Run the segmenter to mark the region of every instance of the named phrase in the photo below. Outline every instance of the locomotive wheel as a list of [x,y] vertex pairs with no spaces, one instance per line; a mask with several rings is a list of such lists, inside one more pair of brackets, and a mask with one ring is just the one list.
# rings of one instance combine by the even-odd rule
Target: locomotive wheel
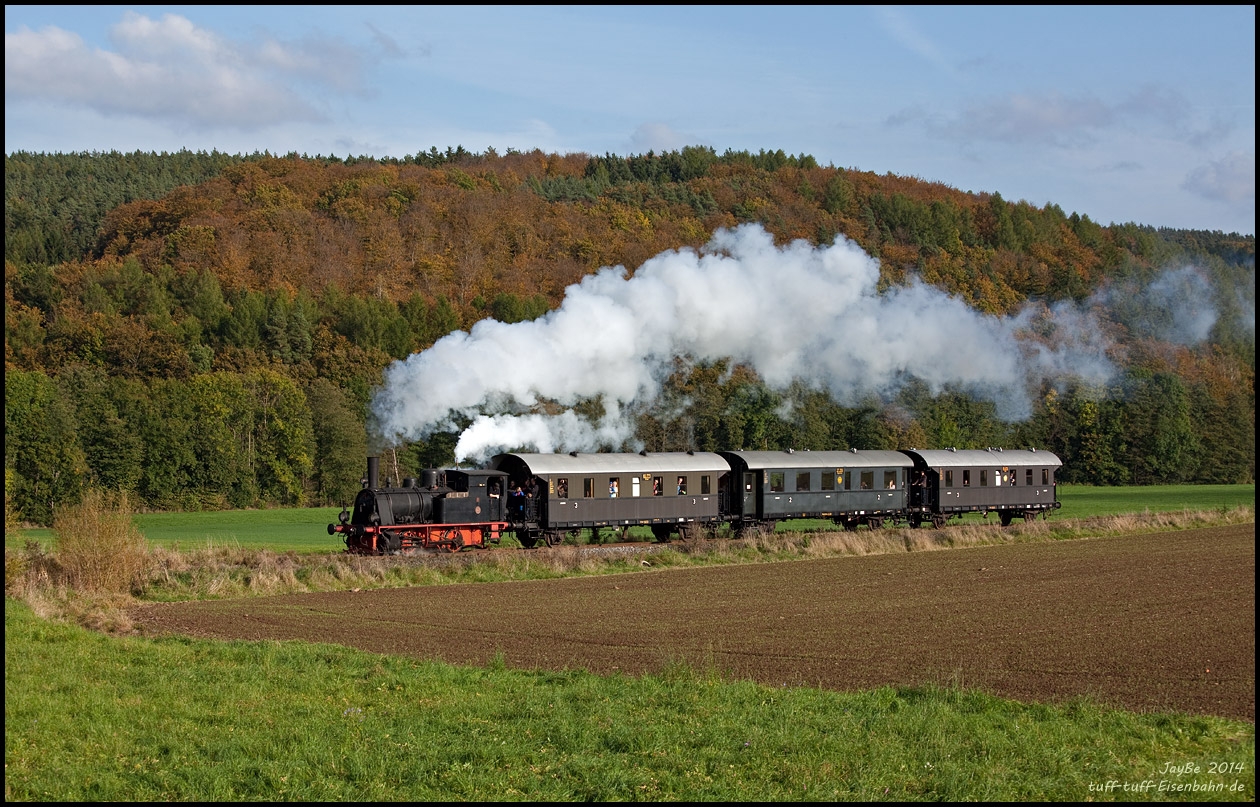
[[521,533],[516,536],[518,541],[522,546],[524,548],[529,549],[534,547],[537,542],[538,538],[536,535],[525,533]]
[[464,546],[464,542],[462,534],[457,529],[448,529],[443,535],[441,543],[449,552],[459,552]]

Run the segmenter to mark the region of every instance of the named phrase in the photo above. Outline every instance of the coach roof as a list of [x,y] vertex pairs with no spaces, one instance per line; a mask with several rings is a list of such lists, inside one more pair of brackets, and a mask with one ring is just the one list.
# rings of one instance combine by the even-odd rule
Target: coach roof
[[914,458],[925,467],[982,467],[986,466],[1047,467],[1057,467],[1062,465],[1061,459],[1049,451],[991,448],[986,450],[909,450],[905,452]]
[[643,473],[660,472],[665,473],[722,472],[729,471],[729,466],[719,454],[707,452],[621,453],[587,453],[573,452],[566,454],[513,453],[496,455],[491,461],[491,467],[497,470],[507,470],[514,464],[522,464],[534,475],[617,473]]
[[719,454],[742,464],[750,470],[806,468],[835,468],[909,466],[913,463],[908,456],[898,451],[879,450],[851,451],[724,451]]

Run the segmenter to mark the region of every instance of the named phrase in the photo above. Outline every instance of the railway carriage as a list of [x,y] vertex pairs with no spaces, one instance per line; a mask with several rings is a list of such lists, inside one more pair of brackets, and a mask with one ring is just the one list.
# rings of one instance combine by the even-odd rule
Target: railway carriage
[[830,518],[847,529],[852,530],[863,524],[875,530],[904,515],[907,499],[907,486],[913,463],[905,454],[895,451],[852,451],[724,451],[719,453],[731,466],[728,491],[728,517],[737,533],[756,525],[801,518]]
[[719,487],[730,468],[718,454],[705,452],[627,453],[575,453],[563,454],[506,453],[493,457],[489,467],[509,475],[509,519],[520,542],[529,548],[541,539],[550,546],[562,540],[565,534],[584,529],[592,530],[597,541],[600,529],[610,529],[621,535],[631,526],[648,525],[658,540],[667,540],[675,533],[687,539],[700,527],[720,522]]
[[928,519],[937,527],[943,526],[948,518],[970,512],[997,513],[1003,526],[1008,526],[1016,516],[1029,520],[1059,508],[1055,473],[1062,463],[1055,454],[1046,451],[991,448],[986,450],[908,450],[901,452],[913,460],[915,476],[908,508],[910,521],[915,526]]

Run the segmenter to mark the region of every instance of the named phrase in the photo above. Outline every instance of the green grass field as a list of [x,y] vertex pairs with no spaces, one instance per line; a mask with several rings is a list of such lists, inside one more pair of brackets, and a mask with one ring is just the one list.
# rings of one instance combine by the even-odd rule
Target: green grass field
[[[137,527],[153,545],[171,548],[200,549],[216,547],[265,548],[280,552],[320,552],[339,551],[344,546],[338,537],[327,535],[327,525],[335,522],[341,508],[290,508],[283,509],[207,512],[138,514],[134,518]],[[1227,509],[1238,506],[1255,506],[1255,489],[1254,485],[1196,485],[1128,487],[1059,486],[1059,498],[1063,506],[1050,518],[1082,518],[1132,513]],[[51,545],[52,531],[47,529],[28,529],[5,537],[5,549],[18,549],[29,538]],[[781,522],[777,531],[835,529],[829,520]],[[982,521],[978,514],[963,518],[963,523]],[[649,541],[651,532],[643,530],[636,537]]]
[[[683,667],[641,677],[461,667],[298,642],[218,642],[189,638],[114,638],[38,618],[24,605],[6,598],[5,801],[282,801],[553,800],[576,801],[1016,800],[1254,800],[1254,725],[1216,718],[1131,714],[1080,701],[1057,706],[1026,705],[966,690],[886,688],[856,693],[768,687]],[[1199,774],[1162,774],[1169,764],[1199,767]],[[1159,783],[1204,788],[1197,791],[1158,791]]]

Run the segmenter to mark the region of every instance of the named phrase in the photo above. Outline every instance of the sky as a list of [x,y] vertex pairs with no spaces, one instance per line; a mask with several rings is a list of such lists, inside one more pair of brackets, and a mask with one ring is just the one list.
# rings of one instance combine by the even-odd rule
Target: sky
[[221,152],[400,157],[435,147],[628,155],[687,147],[810,154],[822,165],[907,176],[1079,213],[1096,221],[1255,234],[1255,6],[910,6],[17,6],[5,6],[5,150],[35,152],[217,150]]

